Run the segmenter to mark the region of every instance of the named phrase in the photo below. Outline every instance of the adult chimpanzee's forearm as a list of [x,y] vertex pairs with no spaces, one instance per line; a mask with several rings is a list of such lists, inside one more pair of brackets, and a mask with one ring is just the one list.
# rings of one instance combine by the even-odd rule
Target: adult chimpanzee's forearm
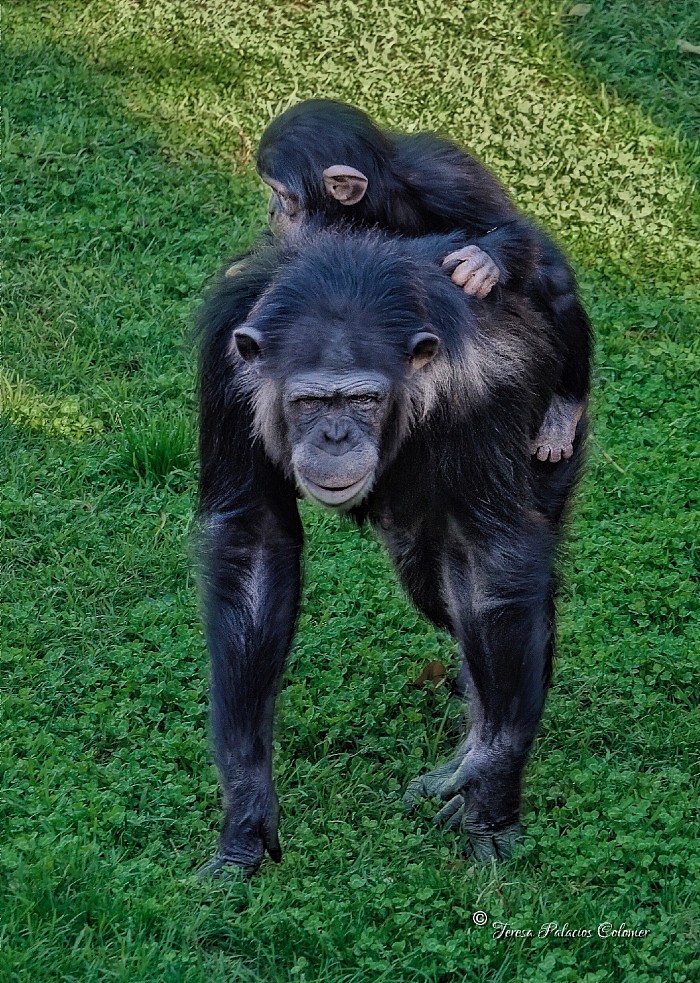
[[291,644],[299,606],[302,530],[294,507],[294,518],[284,520],[265,509],[248,512],[241,518],[216,513],[209,518],[205,586],[205,623],[211,662],[212,735],[224,795],[225,819],[219,848],[225,861],[254,868],[261,860],[266,848],[276,860],[281,856],[277,839],[277,802],[272,776],[272,730],[275,700],[283,667]]

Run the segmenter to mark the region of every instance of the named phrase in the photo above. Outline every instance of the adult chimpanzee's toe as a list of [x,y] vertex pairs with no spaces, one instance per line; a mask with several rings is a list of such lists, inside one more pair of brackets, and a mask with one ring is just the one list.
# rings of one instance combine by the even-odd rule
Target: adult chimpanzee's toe
[[462,825],[462,830],[466,835],[465,848],[465,854],[479,862],[504,861],[511,858],[522,835],[522,827],[517,823],[498,831],[488,831],[466,817]]
[[465,801],[463,795],[459,794],[452,797],[434,817],[434,823],[447,830],[459,830],[462,824],[465,814]]
[[409,783],[403,801],[407,810],[412,811],[416,808],[421,800],[429,798],[442,798],[451,797],[455,778],[469,749],[465,741],[457,750],[454,758],[423,775],[418,776]]

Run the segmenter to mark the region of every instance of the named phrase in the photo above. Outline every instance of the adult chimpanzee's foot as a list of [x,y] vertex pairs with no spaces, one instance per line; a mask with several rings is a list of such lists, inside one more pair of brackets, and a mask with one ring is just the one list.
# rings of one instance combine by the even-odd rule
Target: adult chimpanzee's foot
[[434,818],[435,823],[445,829],[465,834],[464,852],[468,855],[481,862],[492,860],[506,860],[511,857],[522,832],[521,824],[515,823],[499,830],[490,830],[483,824],[478,822],[469,812],[463,795],[459,794],[450,799]]
[[451,798],[454,793],[454,778],[459,774],[470,747],[465,740],[458,748],[454,757],[448,762],[439,766],[426,774],[418,776],[409,783],[404,798],[404,804],[409,811],[415,809],[421,799],[432,798]]
[[195,876],[200,880],[217,879],[224,877],[237,878],[246,878],[253,875],[257,869],[257,865],[248,867],[242,866],[234,860],[225,857],[218,849],[211,859],[197,869]]
[[[408,810],[414,810],[422,799],[441,798],[446,802],[432,820],[442,828],[465,834],[465,853],[479,861],[510,859],[521,833],[517,809],[518,792],[509,781],[503,786],[502,777],[497,775],[490,776],[484,766],[488,759],[483,748],[473,749],[467,740],[461,744],[454,758],[425,775],[419,776],[410,782],[404,797],[404,804]],[[496,814],[484,809],[484,798],[489,806],[496,805]]]

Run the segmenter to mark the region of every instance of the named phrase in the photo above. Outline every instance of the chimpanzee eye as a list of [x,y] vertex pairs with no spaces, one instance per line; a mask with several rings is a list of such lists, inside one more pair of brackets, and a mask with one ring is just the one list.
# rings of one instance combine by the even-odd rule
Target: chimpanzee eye
[[301,410],[310,411],[316,411],[324,404],[324,400],[319,397],[300,397],[293,400],[295,406]]
[[358,407],[369,407],[374,405],[379,401],[378,397],[370,394],[363,395],[349,396],[349,402]]
[[299,207],[297,199],[283,192],[277,192],[280,203],[286,215],[290,218],[295,217],[299,211]]

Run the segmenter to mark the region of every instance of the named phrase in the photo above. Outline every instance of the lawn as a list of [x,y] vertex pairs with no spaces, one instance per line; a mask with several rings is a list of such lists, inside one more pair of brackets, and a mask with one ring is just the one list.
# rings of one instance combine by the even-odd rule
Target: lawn
[[[700,46],[700,15],[694,0],[578,4],[492,0],[448,4],[422,0],[177,0],[9,1],[2,9],[2,311],[0,317],[0,773],[0,981],[65,981],[409,983],[691,982],[700,978],[698,751],[700,400],[700,199],[697,193],[700,56],[678,49],[678,39]],[[411,686],[429,659],[457,668],[455,647],[408,607],[373,537],[311,509],[303,511],[308,537],[304,609],[279,704],[274,761],[282,804],[283,864],[265,863],[254,879],[199,882],[192,873],[212,852],[221,811],[207,737],[207,660],[199,618],[193,542],[196,479],[193,316],[206,281],[226,255],[250,244],[265,219],[265,196],[250,163],[259,132],[290,101],[316,94],[346,99],[398,129],[440,129],[470,146],[571,253],[598,336],[594,436],[566,557],[555,682],[528,771],[522,848],[508,864],[480,867],[463,858],[458,840],[431,827],[428,810],[408,818],[400,801],[409,778],[447,756],[459,736],[458,707],[445,688]],[[602,923],[635,929],[637,938],[611,936]]]

